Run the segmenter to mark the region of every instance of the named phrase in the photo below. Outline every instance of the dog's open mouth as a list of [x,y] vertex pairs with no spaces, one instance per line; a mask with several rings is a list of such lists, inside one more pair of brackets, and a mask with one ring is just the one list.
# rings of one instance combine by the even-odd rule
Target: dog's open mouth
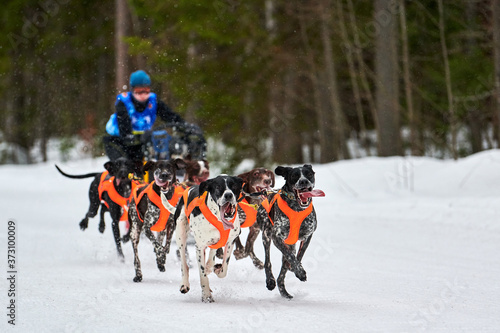
[[267,194],[271,189],[270,186],[256,186],[255,188],[257,193],[261,192],[260,198],[264,200],[266,198]]
[[310,198],[315,197],[324,197],[325,193],[321,190],[317,189],[313,189],[312,187],[308,187],[306,188],[298,189],[294,189],[295,195],[299,204],[302,206],[308,206],[312,199]]
[[234,227],[233,222],[229,221],[231,220],[235,217],[236,211],[236,205],[232,204],[228,202],[226,203],[220,207],[221,220],[224,228],[226,230],[230,229],[234,229]]
[[156,178],[155,177],[155,181],[158,186],[159,186],[161,191],[164,192],[168,191],[168,188],[170,183],[169,181],[165,181],[163,182]]

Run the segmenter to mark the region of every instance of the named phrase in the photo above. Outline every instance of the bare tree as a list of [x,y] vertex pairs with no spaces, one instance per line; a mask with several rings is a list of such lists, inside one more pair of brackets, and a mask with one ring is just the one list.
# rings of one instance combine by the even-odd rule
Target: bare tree
[[410,70],[410,60],[408,36],[407,28],[406,13],[405,0],[399,0],[399,8],[401,32],[402,50],[402,60],[404,80],[404,85],[406,104],[408,115],[408,120],[410,131],[410,139],[411,153],[415,156],[422,155],[423,151],[423,148],[419,139],[417,124],[417,118],[415,112],[413,100],[412,85]]
[[496,0],[491,0],[491,7],[493,26],[493,49],[494,65],[495,73],[494,77],[495,87],[495,110],[497,125],[496,131],[496,136],[497,146],[500,146],[500,1]]
[[338,87],[337,78],[332,47],[331,24],[331,13],[332,9],[328,0],[322,2],[321,29],[321,37],[323,46],[325,67],[326,71],[326,77],[329,91],[330,105],[333,115],[333,136],[334,143],[338,148],[341,155],[335,158],[340,158],[349,159],[350,155],[347,148],[346,135],[347,130],[345,117],[342,109]]
[[363,110],[360,88],[358,82],[357,74],[354,57],[354,48],[349,38],[344,17],[344,10],[342,5],[342,1],[337,1],[337,12],[339,19],[339,23],[341,36],[344,47],[345,55],[348,66],[350,79],[352,87],[354,100],[360,131],[360,136],[361,142],[365,149],[367,155],[371,156],[369,142],[366,136],[367,130]]
[[392,7],[394,3],[392,0],[375,0],[375,6],[374,19],[379,28],[375,43],[375,50],[376,54],[375,59],[376,85],[376,105],[378,122],[379,126],[378,149],[380,156],[402,155],[402,148],[400,134],[400,130],[398,68],[397,39],[397,21],[396,10]]
[[125,43],[124,38],[126,34],[127,24],[127,0],[115,0],[115,76],[115,88],[117,92],[121,92],[126,84],[127,80],[127,48]]
[[452,88],[451,83],[451,78],[448,55],[448,51],[446,43],[445,32],[443,1],[442,0],[438,0],[439,22],[439,26],[440,40],[441,46],[444,65],[445,75],[445,79],[447,95],[448,105],[448,115],[450,124],[451,132],[451,150],[453,158],[456,159],[458,158],[457,145],[457,133],[458,129],[457,118],[455,112],[453,96]]

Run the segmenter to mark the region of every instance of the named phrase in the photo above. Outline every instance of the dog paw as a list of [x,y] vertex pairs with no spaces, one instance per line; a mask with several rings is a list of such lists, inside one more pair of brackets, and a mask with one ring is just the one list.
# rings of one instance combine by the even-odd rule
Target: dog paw
[[165,272],[165,266],[163,265],[159,265],[161,264],[157,265],[160,272]]
[[180,291],[182,294],[186,294],[188,291],[189,293],[190,287],[188,286],[183,285],[180,287]]
[[141,282],[142,280],[142,275],[136,275],[138,276],[134,277],[133,281],[136,282]]
[[100,223],[98,229],[100,233],[103,233],[105,230],[105,225],[104,223]]
[[124,235],[121,239],[122,243],[126,243],[130,240],[130,236],[131,235],[128,234]]
[[262,270],[264,268],[264,264],[257,258],[254,258],[253,261],[254,266],[259,269]]
[[216,253],[216,257],[220,259],[223,259],[223,248],[218,248],[220,249],[217,249]]
[[294,297],[288,293],[284,288],[282,289],[280,288],[279,292],[282,297],[287,299],[290,300]]
[[222,273],[222,264],[216,264],[215,266],[214,264],[213,271],[216,275],[218,275]]
[[87,230],[88,225],[88,221],[84,220],[82,220],[79,225],[81,230],[84,231],[86,228]]
[[235,258],[238,260],[242,259],[248,256],[248,253],[247,253],[243,250],[236,249],[233,253],[234,253]]
[[266,285],[267,289],[271,291],[272,289],[273,291],[276,286],[276,282],[274,278],[271,278],[266,280]]
[[297,268],[295,272],[296,277],[301,281],[304,282],[307,280],[307,275],[305,270],[304,270],[301,266]]
[[215,301],[211,295],[209,296],[202,296],[202,302],[207,303],[213,303]]

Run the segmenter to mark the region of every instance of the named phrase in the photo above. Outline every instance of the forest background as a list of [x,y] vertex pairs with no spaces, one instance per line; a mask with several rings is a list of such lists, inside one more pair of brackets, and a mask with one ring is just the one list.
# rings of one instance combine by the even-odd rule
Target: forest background
[[107,120],[114,111],[115,95],[127,89],[129,73],[144,68],[152,77],[154,91],[188,121],[200,125],[207,136],[227,146],[225,157],[233,166],[247,157],[259,163],[321,163],[364,156],[424,155],[445,158],[456,158],[500,146],[500,0],[383,0],[365,1],[343,0],[255,0],[251,1],[125,0],[106,1],[86,0],[6,0],[1,5],[0,69],[0,163],[31,163],[33,148],[47,161],[47,143],[54,138],[71,147],[75,138],[85,141],[89,155],[103,155],[101,140]]

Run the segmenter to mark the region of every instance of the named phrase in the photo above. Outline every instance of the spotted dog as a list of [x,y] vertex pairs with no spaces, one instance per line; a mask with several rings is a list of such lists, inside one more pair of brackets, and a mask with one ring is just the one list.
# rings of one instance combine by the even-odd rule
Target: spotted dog
[[249,227],[249,233],[244,248],[239,237],[236,238],[235,243],[236,248],[234,252],[234,255],[237,260],[250,256],[256,268],[262,269],[265,268],[263,264],[256,256],[253,249],[254,243],[260,232],[260,228],[255,222],[256,220],[257,208],[262,202],[266,198],[265,194],[258,196],[250,196],[249,194],[260,192],[264,193],[271,190],[271,189],[275,184],[275,177],[273,172],[264,168],[256,168],[248,172],[238,175],[244,182],[243,191],[245,195],[244,199],[238,204],[238,212],[241,222],[241,227],[244,228]]
[[[283,176],[286,180],[285,184],[278,193],[269,196],[258,209],[257,221],[263,232],[263,241],[265,252],[265,261],[266,285],[269,290],[274,290],[276,282],[272,272],[270,257],[270,248],[271,240],[282,253],[282,267],[277,280],[279,291],[282,297],[290,299],[293,297],[285,290],[285,276],[288,270],[292,270],[300,281],[306,281],[306,272],[302,266],[301,261],[310,242],[317,225],[316,214],[312,204],[312,196],[325,196],[321,190],[315,190],[315,174],[310,164],[295,168],[279,166],[275,170],[276,175]],[[295,253],[295,245],[299,240],[301,241],[297,255]]]
[[129,174],[133,174],[140,175],[140,169],[141,161],[134,162],[124,158],[120,158],[114,161],[109,161],[104,164],[105,172],[99,173],[90,173],[82,175],[71,175],[64,172],[56,165],[57,170],[63,175],[69,178],[76,179],[90,178],[94,177],[89,189],[89,194],[90,206],[85,216],[79,224],[82,231],[87,230],[89,218],[96,216],[101,205],[99,230],[102,234],[105,229],[104,212],[109,211],[112,218],[112,226],[113,234],[118,254],[122,258],[124,257],[122,252],[119,225],[119,221],[125,221],[128,204],[128,200],[131,195],[132,188],[135,183],[129,179]]
[[198,185],[202,182],[208,179],[210,171],[209,170],[209,165],[208,161],[204,160],[185,160],[186,166],[185,170],[184,179],[181,184],[186,187],[189,187],[194,185]]
[[[180,289],[181,293],[186,293],[190,290],[189,277],[189,268],[187,263],[185,250],[188,233],[190,229],[194,236],[203,302],[214,302],[207,275],[213,272],[220,278],[224,278],[227,274],[229,260],[232,252],[233,242],[240,232],[240,224],[237,212],[237,200],[242,189],[243,182],[241,178],[222,175],[203,182],[198,186],[193,186],[185,192],[176,209],[175,216],[176,224],[176,240],[181,256],[182,283]],[[216,250],[224,246],[223,263],[214,265]],[[211,248],[207,258],[206,253],[207,247]]]
[[[181,186],[176,186],[176,171],[185,167],[185,162],[181,159],[166,161],[148,162],[143,166],[143,171],[148,171],[154,175],[154,181],[137,188],[133,194],[133,199],[129,204],[129,211],[128,215],[130,226],[130,238],[132,242],[134,254],[134,263],[136,274],[133,281],[138,282],[142,281],[142,275],[141,266],[138,254],[138,246],[142,229],[148,238],[153,244],[158,268],[161,272],[165,272],[165,267],[166,255],[169,251],[172,234],[175,226],[172,213],[184,190]],[[165,197],[170,206],[170,209],[166,209],[163,204],[161,198],[162,193]],[[153,235],[153,231],[159,232],[157,236]]]

